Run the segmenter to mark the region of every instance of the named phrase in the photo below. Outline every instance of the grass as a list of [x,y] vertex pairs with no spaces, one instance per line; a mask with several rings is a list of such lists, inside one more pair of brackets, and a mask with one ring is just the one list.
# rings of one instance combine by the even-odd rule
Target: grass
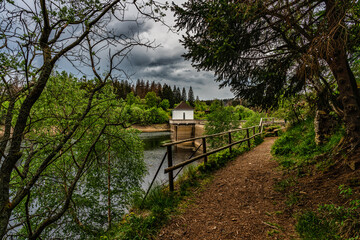
[[275,229],[274,229],[269,231],[268,230],[267,235],[272,237],[273,236],[276,234],[279,234],[281,232]]
[[275,191],[280,192],[284,192],[290,187],[295,186],[296,182],[297,183],[295,179],[292,177],[287,177],[289,178],[282,179],[282,180],[275,183],[274,187]]
[[279,164],[285,169],[292,169],[299,168],[299,176],[304,172],[300,171],[303,166],[314,165],[320,170],[324,170],[330,166],[333,162],[330,158],[317,162],[315,157],[323,154],[328,153],[339,143],[344,134],[344,131],[340,126],[336,131],[328,140],[324,145],[316,145],[315,140],[315,133],[313,123],[313,119],[310,118],[305,121],[297,124],[293,126],[284,133],[281,136],[275,143],[272,148],[272,154],[277,157]]
[[286,195],[287,199],[285,203],[290,207],[297,204],[300,200],[301,196],[300,197],[300,193],[296,192],[290,192],[290,193]]
[[[213,172],[225,166],[227,162],[231,161],[241,154],[250,150],[245,142],[237,148],[233,147],[231,152],[227,149],[213,155],[209,156],[207,164],[201,163],[196,167],[192,166],[188,167],[183,174],[179,177],[175,183],[175,192],[169,192],[166,187],[157,186],[152,189],[146,199],[142,202],[143,195],[137,196],[134,200],[132,210],[124,217],[123,221],[115,226],[99,239],[143,240],[155,238],[159,230],[168,220],[171,216],[180,213],[182,209],[186,208],[196,191],[203,190],[211,180]],[[251,146],[254,147],[264,141],[261,137],[257,137],[251,140]]]

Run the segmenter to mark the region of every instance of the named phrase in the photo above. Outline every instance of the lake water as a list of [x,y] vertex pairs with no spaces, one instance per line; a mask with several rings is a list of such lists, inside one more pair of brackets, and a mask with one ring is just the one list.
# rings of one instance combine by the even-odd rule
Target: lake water
[[[148,172],[144,179],[143,186],[142,186],[145,191],[147,190],[161,162],[166,152],[166,147],[161,147],[161,144],[165,141],[169,141],[171,138],[171,132],[154,132],[152,133],[141,133],[140,137],[144,142],[144,160],[147,166]],[[193,154],[193,149],[186,149],[173,147],[173,164],[179,163],[187,159]],[[168,183],[168,174],[164,174],[164,169],[167,168],[167,157],[164,162],[156,179],[157,183],[161,184]],[[178,170],[174,170],[174,176],[175,176]]]

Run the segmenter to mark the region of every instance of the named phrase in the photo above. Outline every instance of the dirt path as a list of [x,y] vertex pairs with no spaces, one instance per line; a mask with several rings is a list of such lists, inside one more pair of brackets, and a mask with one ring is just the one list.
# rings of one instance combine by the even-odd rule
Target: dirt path
[[267,138],[264,143],[252,150],[240,156],[234,161],[230,163],[224,168],[216,172],[214,179],[209,185],[204,192],[199,193],[194,204],[190,205],[183,214],[172,219],[166,227],[160,231],[158,239],[162,239],[166,240],[175,239],[209,240],[234,239],[260,240],[267,239],[296,239],[294,232],[294,221],[289,212],[283,210],[287,208],[284,203],[284,197],[279,193],[274,190],[274,184],[276,180],[280,179],[282,173],[276,169],[277,163],[271,159],[270,149],[276,138]]

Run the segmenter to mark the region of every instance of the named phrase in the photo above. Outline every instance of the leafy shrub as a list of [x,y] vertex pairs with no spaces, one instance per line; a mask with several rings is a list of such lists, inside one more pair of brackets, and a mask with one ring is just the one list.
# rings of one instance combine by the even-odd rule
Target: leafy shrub
[[167,113],[162,108],[158,108],[154,107],[144,111],[141,122],[142,125],[154,124],[161,123],[166,123],[168,120],[169,119]]
[[160,107],[164,110],[166,110],[170,108],[170,104],[168,99],[164,99],[160,102],[159,107]]
[[246,120],[246,121],[243,126],[245,128],[247,127],[258,126],[260,122],[261,118],[267,117],[265,113],[253,112],[254,113],[250,116],[244,119]]
[[131,118],[132,119],[128,119],[132,122],[130,123],[139,123],[143,122],[143,118],[144,110],[136,106],[134,106],[129,109],[129,110]]
[[[156,226],[160,223],[156,217],[154,216],[143,217],[135,214],[133,213],[129,213],[125,218],[121,225],[121,229],[120,230],[114,237],[115,239],[130,240],[134,240],[153,239],[153,237],[155,237],[157,231],[156,230]],[[114,238],[109,238],[112,239]]]
[[235,110],[238,115],[238,119],[241,120],[247,119],[253,115],[254,114],[254,110],[253,112],[252,110],[241,105],[239,105],[235,107]]
[[[239,122],[236,118],[235,114],[233,114],[233,107],[223,107],[218,101],[214,101],[211,107],[211,113],[207,117],[208,120],[205,125],[205,131],[207,135],[209,135],[224,132],[229,130],[239,128]],[[216,148],[224,145],[227,141],[227,136],[223,135],[206,139],[208,140],[209,148]]]

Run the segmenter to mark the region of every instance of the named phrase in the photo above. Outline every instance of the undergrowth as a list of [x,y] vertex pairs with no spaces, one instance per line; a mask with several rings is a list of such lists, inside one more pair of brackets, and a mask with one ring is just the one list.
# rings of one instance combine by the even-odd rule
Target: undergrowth
[[316,156],[331,152],[332,149],[337,145],[344,134],[343,128],[339,127],[324,145],[316,145],[315,140],[315,134],[313,122],[313,119],[310,118],[291,127],[284,133],[281,136],[275,143],[272,148],[272,154],[276,156],[279,163],[284,169],[292,169],[308,165],[316,164],[316,167],[322,170],[327,168],[332,164],[331,159],[323,159],[319,162],[316,161]]
[[[275,143],[272,148],[272,153],[276,156],[279,163],[283,169],[289,171],[288,177],[276,183],[274,187],[277,191],[284,193],[287,199],[286,202],[287,206],[291,207],[300,201],[302,195],[295,191],[286,191],[290,189],[296,190],[296,187],[293,189],[298,177],[302,177],[302,171],[312,169],[313,165],[319,170],[326,170],[334,163],[330,154],[333,148],[337,145],[344,134],[344,130],[340,127],[328,139],[327,143],[319,146],[315,144],[315,135],[313,123],[313,119],[309,119],[289,128]],[[296,216],[297,222],[296,229],[299,234],[301,239],[308,240],[312,239],[327,240],[351,240],[360,239],[360,199],[351,200],[352,189],[341,184],[339,188],[341,197],[345,199],[343,205],[326,204],[320,205],[316,211],[308,210],[301,213]]]
[[[351,240],[360,239],[360,200],[358,199],[347,201],[344,205],[338,206],[331,204],[320,205],[317,211],[308,211],[298,216],[298,222],[295,229],[299,232],[301,238],[305,240],[315,239],[324,240]],[[345,198],[349,198],[351,194],[351,188],[347,188],[342,185],[339,187],[340,191],[340,195]]]
[[[212,172],[226,165],[226,163],[234,159],[239,155],[249,150],[247,144],[243,143],[239,148],[233,147],[231,152],[227,149],[213,155],[209,156],[207,163],[202,163],[197,166],[189,166],[181,176],[175,181],[175,192],[168,191],[166,187],[157,186],[152,189],[146,199],[143,202],[143,195],[137,196],[134,200],[132,210],[124,217],[123,221],[115,226],[105,235],[101,236],[100,239],[143,240],[150,239],[154,239],[158,231],[170,217],[172,215],[179,213],[180,209],[186,207],[187,201],[183,201],[193,196],[196,188],[203,187],[212,179]],[[264,140],[259,136],[251,140],[251,147],[258,145]]]

